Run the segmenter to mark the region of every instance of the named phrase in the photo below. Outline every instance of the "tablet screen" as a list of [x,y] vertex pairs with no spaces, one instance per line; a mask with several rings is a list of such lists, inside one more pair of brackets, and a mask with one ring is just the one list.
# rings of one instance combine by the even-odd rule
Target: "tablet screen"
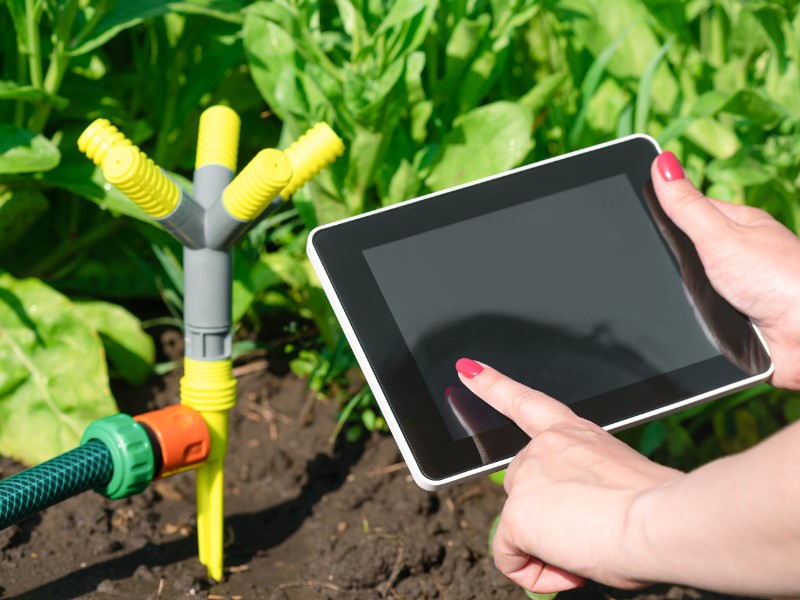
[[454,366],[461,356],[485,362],[521,382],[568,404],[578,415],[614,431],[765,380],[771,371],[770,359],[752,324],[712,288],[691,240],[666,217],[650,181],[650,166],[660,150],[652,139],[638,135],[317,228],[308,239],[309,256],[336,314],[417,483],[429,490],[505,463],[530,440],[524,432],[461,385]]
[[625,174],[620,174],[363,250],[364,257],[453,440],[458,440],[508,424],[507,420],[475,397],[459,382],[453,364],[463,356],[486,362],[513,378],[569,404],[720,356],[721,352],[698,319],[673,258]]

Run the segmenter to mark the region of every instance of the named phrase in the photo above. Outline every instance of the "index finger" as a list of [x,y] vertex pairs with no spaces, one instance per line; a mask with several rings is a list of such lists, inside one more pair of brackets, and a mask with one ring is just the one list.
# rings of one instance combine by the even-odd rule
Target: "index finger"
[[542,393],[515,381],[490,367],[467,358],[461,358],[456,363],[456,369],[462,382],[474,393],[491,406],[512,420],[529,436],[533,437],[556,424],[577,419],[576,414],[564,404]]

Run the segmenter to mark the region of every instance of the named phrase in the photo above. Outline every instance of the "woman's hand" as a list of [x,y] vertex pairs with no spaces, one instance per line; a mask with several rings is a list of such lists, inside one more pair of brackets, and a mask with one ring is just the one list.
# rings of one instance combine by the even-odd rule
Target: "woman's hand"
[[664,152],[653,162],[652,175],[655,191],[664,210],[672,220],[693,241],[712,286],[733,306],[752,319],[766,339],[775,369],[771,381],[777,387],[800,390],[800,239],[764,211],[753,207],[722,202],[705,197],[686,177],[680,164],[672,153]]
[[632,589],[648,584],[634,577],[636,550],[629,542],[632,538],[627,529],[627,516],[632,503],[639,494],[683,477],[682,473],[653,463],[596,425],[577,416],[564,404],[512,380],[491,368],[462,358],[456,367],[464,384],[486,402],[511,419],[533,439],[511,462],[505,476],[505,488],[508,495],[493,542],[496,566],[511,580],[529,590],[544,593],[568,590],[582,585],[585,577],[617,587]]

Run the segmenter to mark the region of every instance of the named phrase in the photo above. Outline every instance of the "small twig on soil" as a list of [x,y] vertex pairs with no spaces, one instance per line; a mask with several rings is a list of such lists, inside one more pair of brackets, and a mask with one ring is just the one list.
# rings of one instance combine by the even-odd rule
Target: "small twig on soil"
[[445,500],[445,503],[448,509],[451,514],[455,514],[455,505],[451,497],[447,496]]
[[277,421],[287,425],[292,424],[292,420],[284,415],[274,410],[270,405],[268,399],[268,387],[264,385],[261,396],[263,405],[253,401],[247,403],[244,407],[244,416],[254,421],[265,421],[268,426],[270,440],[274,441],[278,439],[278,434]]
[[242,365],[233,368],[231,373],[234,378],[264,370],[268,367],[269,364],[267,360],[261,359]]
[[162,596],[163,591],[164,587],[164,578],[160,578],[159,583],[159,584],[155,598],[155,600],[159,600]]
[[382,597],[386,597],[390,592],[395,581],[399,575],[402,567],[405,550],[405,543],[402,537],[398,535],[379,533],[378,536],[396,542],[398,546],[398,551],[394,566],[393,567],[388,579],[383,586],[381,593]]
[[283,590],[301,587],[321,587],[338,592],[342,591],[342,588],[331,583],[319,581],[308,580],[306,581],[299,581],[289,582],[278,585],[276,589]]
[[461,504],[474,497],[482,495],[482,491],[479,486],[476,486],[468,490],[456,498],[455,501],[456,504]]
[[388,474],[396,472],[407,468],[407,464],[403,462],[399,462],[388,466],[372,470],[368,474],[369,477],[374,477]]
[[241,565],[235,566],[231,566],[227,568],[228,572],[235,574],[238,573],[249,571],[250,569],[249,565],[245,564]]
[[299,414],[298,421],[301,427],[305,427],[311,424],[314,419],[314,409],[316,401],[316,394],[314,390],[309,390],[306,396],[306,400]]

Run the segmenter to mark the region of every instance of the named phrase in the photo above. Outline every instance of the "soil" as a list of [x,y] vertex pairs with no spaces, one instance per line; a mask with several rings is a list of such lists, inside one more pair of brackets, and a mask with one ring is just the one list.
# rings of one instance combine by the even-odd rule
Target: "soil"
[[[226,572],[223,582],[210,582],[196,557],[194,478],[190,472],[155,482],[143,495],[113,502],[93,493],[82,494],[0,533],[0,598],[35,599],[172,599],[193,598],[213,600],[265,599],[278,600],[311,599],[345,600],[378,598],[501,599],[524,600],[525,593],[497,572],[487,549],[487,532],[504,501],[503,489],[485,478],[431,494],[414,485],[391,436],[376,433],[355,443],[330,441],[338,408],[330,401],[309,401],[305,383],[258,358],[239,368],[239,402],[231,417],[231,446],[226,465]],[[674,586],[657,586],[641,592],[623,592],[591,583],[581,589],[559,595],[565,600],[629,598],[639,600],[711,600],[731,597]],[[167,405],[177,401],[179,370],[135,390],[117,384],[114,391],[122,410],[133,414]],[[180,336],[174,330],[161,333],[162,352],[168,357],[178,358],[183,350]],[[7,477],[24,467],[0,456],[0,476]]]

